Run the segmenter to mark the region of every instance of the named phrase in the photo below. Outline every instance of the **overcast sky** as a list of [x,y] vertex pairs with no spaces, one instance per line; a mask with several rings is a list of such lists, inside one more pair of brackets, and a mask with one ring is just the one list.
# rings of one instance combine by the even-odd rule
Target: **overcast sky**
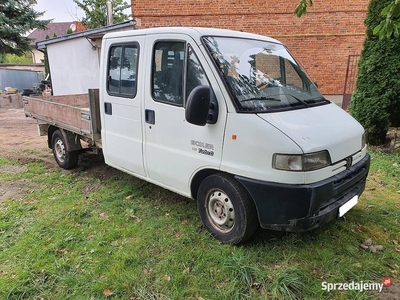
[[[83,11],[79,8],[77,6],[72,0],[37,0],[37,5],[34,6],[34,9],[39,12],[46,12],[41,19],[54,19],[53,22],[69,22],[76,21],[82,18],[84,15]],[[125,12],[127,15],[131,15],[130,9]],[[130,3],[130,0],[126,0],[126,2]]]
[[41,19],[54,19],[53,22],[69,22],[77,20],[83,16],[83,11],[77,7],[73,0],[37,0],[37,5],[34,6],[34,9],[39,12],[46,12]]

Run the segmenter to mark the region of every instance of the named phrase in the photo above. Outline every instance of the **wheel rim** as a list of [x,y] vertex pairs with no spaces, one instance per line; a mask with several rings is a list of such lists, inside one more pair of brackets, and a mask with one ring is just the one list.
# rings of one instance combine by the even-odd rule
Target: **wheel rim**
[[58,161],[61,162],[61,163],[65,161],[65,148],[64,144],[61,139],[57,138],[54,147],[54,152]]
[[233,205],[231,201],[227,195],[223,191],[219,190],[214,190],[209,193],[207,199],[206,208],[208,216],[213,226],[217,229],[225,232],[229,231],[233,228],[235,220],[235,214]]

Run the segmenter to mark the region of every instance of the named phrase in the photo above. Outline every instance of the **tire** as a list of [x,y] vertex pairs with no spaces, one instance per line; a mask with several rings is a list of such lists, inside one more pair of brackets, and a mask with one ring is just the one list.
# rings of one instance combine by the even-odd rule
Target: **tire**
[[252,237],[259,227],[258,215],[253,201],[248,193],[243,186],[230,175],[222,173],[218,174],[214,174],[204,179],[199,188],[198,192],[197,203],[200,216],[203,223],[207,230],[217,239],[222,242],[237,245],[245,242]]
[[52,136],[52,150],[55,160],[60,167],[64,169],[69,169],[74,168],[77,164],[78,162],[79,152],[75,151],[70,152],[66,150],[66,145],[64,137],[61,132],[60,130],[55,130]]

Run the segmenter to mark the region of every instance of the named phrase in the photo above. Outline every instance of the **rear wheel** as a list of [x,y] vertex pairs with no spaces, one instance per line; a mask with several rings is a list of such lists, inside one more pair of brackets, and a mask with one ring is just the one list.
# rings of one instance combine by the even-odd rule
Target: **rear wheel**
[[204,179],[200,186],[197,199],[199,213],[204,225],[212,234],[215,237],[223,243],[240,244],[246,241],[254,235],[259,226],[256,209],[253,201],[243,186],[230,175],[221,173],[212,175]]
[[64,169],[69,169],[73,168],[77,165],[79,154],[77,151],[68,151],[67,152],[65,139],[60,130],[55,130],[52,136],[52,149],[55,160],[60,167]]

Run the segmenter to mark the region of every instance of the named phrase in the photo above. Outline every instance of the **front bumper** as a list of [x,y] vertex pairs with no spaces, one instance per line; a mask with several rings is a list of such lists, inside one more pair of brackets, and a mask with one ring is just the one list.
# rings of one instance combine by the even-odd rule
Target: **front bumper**
[[346,170],[325,180],[311,184],[297,185],[273,183],[250,179],[244,177],[236,176],[236,179],[243,184],[252,197],[256,205],[261,228],[284,231],[304,231],[313,229],[338,218],[339,212],[339,207],[357,195],[359,196],[364,191],[370,164],[370,157],[367,153],[366,156],[358,163]]

